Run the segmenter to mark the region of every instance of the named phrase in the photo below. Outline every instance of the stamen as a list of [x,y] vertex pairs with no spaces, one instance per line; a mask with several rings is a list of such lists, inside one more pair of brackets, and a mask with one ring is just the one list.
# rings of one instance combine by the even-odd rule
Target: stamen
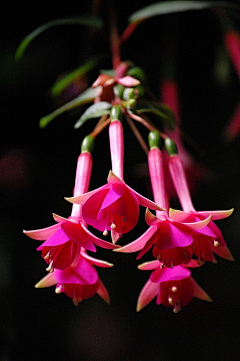
[[218,247],[219,246],[219,242],[215,240],[214,241],[213,243],[214,247]]
[[116,227],[116,226],[113,222],[111,225],[111,229],[115,229]]
[[170,296],[168,296],[168,301],[170,305],[174,305],[173,300],[174,299]]
[[51,256],[49,251],[45,256],[44,259],[46,260],[50,258]]
[[51,260],[51,263],[50,261],[48,268],[47,266],[46,271],[50,272],[51,274],[54,270],[53,266],[52,268],[53,260]]
[[108,235],[108,231],[106,230],[104,230],[103,235],[106,236]]
[[177,292],[177,287],[176,286],[172,286],[171,291],[173,292]]
[[181,309],[180,305],[178,304],[180,303],[176,303],[174,308],[173,311],[174,313],[178,313]]
[[60,294],[62,289],[61,285],[55,288],[55,292],[56,294]]

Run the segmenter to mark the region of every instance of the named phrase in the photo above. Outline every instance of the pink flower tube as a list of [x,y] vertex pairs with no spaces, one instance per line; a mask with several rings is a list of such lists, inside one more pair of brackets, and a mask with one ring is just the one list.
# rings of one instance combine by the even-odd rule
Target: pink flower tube
[[[42,256],[48,265],[47,271],[53,272],[54,268],[60,269],[64,269],[77,262],[78,260],[81,247],[93,252],[97,251],[95,245],[108,249],[112,249],[116,246],[99,238],[94,235],[86,228],[85,224],[82,220],[81,211],[81,206],[74,204],[72,208],[71,216],[67,218],[61,217],[54,214],[54,220],[58,223],[46,228],[28,231],[23,232],[29,237],[36,240],[46,240],[37,250],[41,251]],[[85,151],[80,154],[78,159],[77,166],[74,193],[75,196],[87,191],[90,179],[92,164],[92,157],[90,152]]]
[[113,171],[110,171],[107,184],[94,190],[79,196],[71,198],[66,198],[68,201],[82,205],[82,215],[86,223],[101,231],[102,231],[105,236],[111,229],[113,242],[116,242],[121,235],[130,231],[136,226],[139,216],[139,205],[156,210],[163,210],[160,206],[144,197],[135,191],[126,184],[123,179],[123,156],[124,152],[123,135],[123,130],[122,123],[118,120],[116,120],[111,122],[109,129],[110,148],[111,152],[112,166]]
[[171,210],[170,217],[174,220],[180,222],[194,222],[204,220],[210,216],[211,220],[205,229],[216,235],[212,237],[206,234],[196,235],[194,237],[192,249],[197,257],[204,260],[216,262],[213,252],[221,257],[230,260],[234,260],[228,248],[221,232],[213,221],[214,220],[223,219],[232,215],[233,209],[228,210],[206,211],[196,211],[193,205],[187,182],[184,169],[183,162],[177,154],[175,154],[169,157],[169,168],[176,191],[183,210],[184,211]]

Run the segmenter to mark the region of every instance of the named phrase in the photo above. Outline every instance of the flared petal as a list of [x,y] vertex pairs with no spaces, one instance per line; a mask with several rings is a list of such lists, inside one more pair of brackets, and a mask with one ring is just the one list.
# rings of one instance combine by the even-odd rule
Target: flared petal
[[190,276],[191,274],[190,270],[182,266],[176,266],[172,268],[170,268],[166,267],[157,269],[153,271],[150,277],[151,282],[158,283],[167,282],[165,281],[181,280],[186,278]]
[[146,243],[152,236],[156,231],[157,230],[157,226],[151,226],[153,227],[149,227],[139,238],[132,242],[124,246],[117,249],[114,249],[115,252],[118,252],[129,253],[138,251],[142,249]]
[[81,195],[74,197],[65,197],[65,199],[71,203],[82,204],[84,204],[90,197],[96,193],[105,189],[109,189],[109,184],[105,184],[105,185],[98,188],[92,191],[90,191]]
[[65,234],[69,237],[74,241],[79,244],[86,249],[90,251],[96,252],[96,249],[92,241],[90,236],[86,233],[81,224],[77,224],[70,222],[64,222],[66,223],[62,223],[61,227]]
[[200,214],[201,214],[207,217],[210,215],[212,220],[217,220],[224,219],[228,217],[233,213],[234,209],[233,207],[232,209],[226,210],[210,211],[199,211],[195,213]]
[[54,272],[55,278],[57,279],[58,283],[65,284],[71,284],[90,285],[95,284],[98,280],[98,274],[96,270],[84,257],[80,257],[78,263],[76,267],[69,267],[63,270],[58,270],[57,268]]
[[103,240],[99,238],[93,234],[83,225],[82,226],[82,227],[84,231],[88,236],[94,244],[102,248],[107,249],[117,249],[121,246],[113,244],[109,242]]
[[117,82],[122,85],[126,87],[134,87],[140,85],[141,83],[140,81],[128,75],[117,79]]
[[148,305],[158,294],[159,290],[159,285],[156,283],[154,283],[149,280],[145,283],[145,284],[140,293],[138,298],[137,303],[136,311],[138,312]]
[[234,258],[227,246],[223,247],[225,246],[221,247],[223,246],[219,246],[217,247],[213,247],[213,249],[212,249],[214,253],[215,253],[222,258],[223,258],[230,261],[234,261]]
[[153,260],[151,261],[145,262],[139,265],[138,264],[138,269],[143,270],[153,270],[158,268],[161,267],[162,263],[158,260]]
[[194,297],[195,297],[202,300],[210,302],[214,302],[212,300],[207,294],[197,283],[191,276],[190,279],[190,280],[194,288]]
[[146,223],[150,226],[152,226],[159,223],[160,221],[160,219],[152,213],[150,212],[148,208],[147,207],[145,214],[145,219]]
[[22,232],[25,234],[29,237],[36,240],[45,240],[50,237],[59,229],[60,229],[61,225],[60,224],[56,224],[49,227],[41,229],[27,231],[25,230]]
[[53,217],[56,222],[61,223],[68,221],[68,218],[63,217],[58,215],[54,213],[53,212]]
[[97,259],[93,257],[92,257],[85,251],[83,252],[81,252],[82,257],[84,258],[92,264],[96,266],[106,268],[113,267],[113,264],[103,260]]
[[[68,236],[64,231],[62,228],[60,228],[51,236],[40,246],[36,249],[38,250],[42,250],[44,246],[45,247],[53,247],[62,245],[70,241],[71,240],[71,236]],[[59,225],[60,227],[62,226],[60,225]],[[67,223],[69,222],[64,222]]]
[[55,278],[54,271],[53,273],[49,273],[38,282],[35,284],[35,288],[43,288],[50,287],[58,283],[57,279]]
[[110,302],[110,299],[109,294],[105,286],[99,277],[98,290],[97,288],[97,293],[109,306]]
[[158,239],[156,239],[155,244],[159,249],[170,249],[176,247],[185,247],[189,246],[192,242],[193,241],[191,233],[186,229],[182,228],[179,224],[171,222],[167,220],[162,222],[158,225],[158,229],[156,233],[155,238],[158,236]]

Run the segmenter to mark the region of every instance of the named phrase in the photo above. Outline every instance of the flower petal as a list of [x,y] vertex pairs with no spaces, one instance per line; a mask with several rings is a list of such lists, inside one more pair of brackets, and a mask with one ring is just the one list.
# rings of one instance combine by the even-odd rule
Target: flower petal
[[35,286],[35,288],[43,288],[52,286],[58,283],[57,282],[57,281],[55,277],[54,272],[53,273],[49,273],[38,282]]
[[[36,249],[38,250],[42,250],[44,246],[45,247],[51,247],[58,246],[70,241],[71,239],[71,237],[66,234],[62,229],[63,228],[60,228],[51,236],[40,246]],[[61,227],[60,223],[59,226]],[[66,221],[65,223],[67,223]]]
[[190,280],[194,288],[194,297],[198,298],[205,301],[212,302],[213,302],[212,300],[207,294],[197,283],[191,276],[190,279]]
[[55,224],[51,226],[46,228],[34,230],[26,231],[24,229],[23,233],[27,235],[29,237],[36,240],[45,240],[53,235],[61,226],[60,224]]
[[79,244],[86,249],[90,251],[96,252],[96,249],[92,241],[87,233],[86,233],[81,224],[77,224],[70,222],[63,222],[61,226],[64,233],[74,241]]
[[156,260],[152,260],[152,261],[145,262],[139,265],[138,264],[138,269],[143,270],[151,270],[156,269],[160,267],[162,263],[160,261]]
[[97,293],[109,306],[110,302],[110,298],[107,290],[100,278],[99,279],[99,283],[97,291]]
[[140,85],[141,83],[140,81],[136,79],[131,76],[128,75],[121,78],[119,78],[118,77],[117,82],[120,84],[127,87],[134,87]]
[[158,283],[169,281],[177,280],[181,280],[186,278],[190,276],[191,274],[190,270],[182,266],[176,266],[172,268],[170,268],[166,267],[157,269],[153,271],[150,277],[151,282]]
[[149,280],[145,283],[145,284],[140,293],[138,298],[137,303],[136,311],[138,312],[148,305],[157,295],[159,291],[159,285],[156,283],[154,283]]

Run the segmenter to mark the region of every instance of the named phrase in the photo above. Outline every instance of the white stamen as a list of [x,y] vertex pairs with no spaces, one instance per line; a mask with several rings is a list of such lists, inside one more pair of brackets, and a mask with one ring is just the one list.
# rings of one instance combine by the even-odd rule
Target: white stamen
[[219,242],[215,240],[214,241],[213,243],[214,247],[218,247],[219,246]]
[[177,292],[177,287],[176,286],[172,286],[171,291],[173,292]]
[[46,271],[50,272],[51,274],[54,270],[53,266],[52,268],[53,260],[51,260],[51,263],[50,261],[48,268],[47,266]]
[[115,229],[116,227],[116,226],[113,222],[111,225],[111,229]]
[[104,230],[103,235],[106,236],[108,235],[108,231],[106,230]]

